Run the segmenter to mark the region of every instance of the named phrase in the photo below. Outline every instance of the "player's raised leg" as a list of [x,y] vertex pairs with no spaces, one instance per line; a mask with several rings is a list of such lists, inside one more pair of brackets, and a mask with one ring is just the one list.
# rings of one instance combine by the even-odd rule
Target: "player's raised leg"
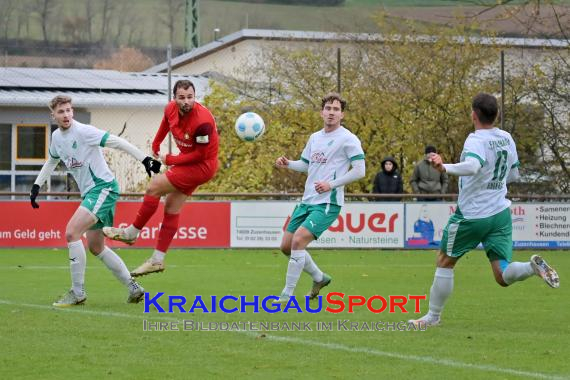
[[170,245],[178,229],[180,213],[188,197],[187,195],[177,190],[175,190],[166,196],[163,222],[160,229],[157,244],[152,256],[137,268],[130,273],[134,277],[141,276],[153,273],[164,271],[165,267],[164,260]]
[[491,231],[483,240],[483,245],[490,260],[493,272],[497,283],[504,287],[508,286],[516,282],[525,280],[530,277],[535,275],[543,279],[550,287],[556,288],[560,285],[558,275],[554,269],[550,266],[539,255],[533,255],[528,262],[512,262],[512,221],[510,211],[508,208],[502,212],[488,219],[489,219],[492,226]]
[[497,282],[503,286],[507,286],[513,284],[514,282],[526,280],[528,278],[535,275],[543,279],[546,284],[553,288],[558,288],[560,284],[558,273],[539,255],[533,255],[528,262],[513,262],[509,263],[496,261],[492,263],[493,271],[497,280]]
[[156,211],[159,205],[161,196],[167,194],[176,190],[168,180],[165,174],[160,174],[153,177],[146,192],[134,222],[126,228],[110,227],[104,227],[103,230],[104,235],[110,239],[120,241],[130,245],[135,243],[141,230]]

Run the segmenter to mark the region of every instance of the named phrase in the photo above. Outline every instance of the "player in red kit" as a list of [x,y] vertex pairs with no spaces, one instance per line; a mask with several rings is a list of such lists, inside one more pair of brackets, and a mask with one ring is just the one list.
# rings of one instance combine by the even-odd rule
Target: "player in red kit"
[[[218,168],[218,132],[214,118],[207,108],[195,101],[195,88],[192,82],[185,80],[178,80],[173,87],[174,99],[166,106],[161,124],[152,144],[154,155],[170,168],[164,173],[153,177],[145,194],[143,202],[133,223],[125,228],[107,227],[102,230],[108,238],[124,242],[130,245],[135,242],[141,230],[156,211],[161,197],[165,195],[165,203],[164,216],[156,247],[151,257],[130,274],[135,277],[165,270],[164,257],[178,228],[179,214],[185,202],[198,186],[207,182],[213,178]],[[179,151],[177,155],[160,152],[160,145],[170,130]]]

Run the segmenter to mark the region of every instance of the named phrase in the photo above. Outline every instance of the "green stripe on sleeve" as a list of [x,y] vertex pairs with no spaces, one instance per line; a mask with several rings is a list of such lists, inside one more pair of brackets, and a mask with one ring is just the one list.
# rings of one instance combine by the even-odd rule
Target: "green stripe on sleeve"
[[516,166],[516,168],[520,167],[520,161],[518,161],[514,163],[511,167],[511,168],[515,168]]
[[467,152],[469,153],[466,153],[465,157],[472,157],[476,158],[479,162],[482,168],[484,166],[485,162],[485,160],[484,160],[476,154],[471,152]]
[[306,163],[309,164],[309,160],[308,160],[303,157],[301,157],[301,160]]
[[48,152],[51,158],[52,157],[54,159],[60,159],[60,157],[53,154],[52,153],[50,149],[48,149]]
[[360,155],[356,155],[350,158],[350,160],[351,162],[357,160],[363,160],[365,159],[365,155],[363,154],[358,154]]
[[108,138],[109,138],[110,134],[110,132],[106,132],[104,136],[102,138],[99,145],[102,147],[104,147]]

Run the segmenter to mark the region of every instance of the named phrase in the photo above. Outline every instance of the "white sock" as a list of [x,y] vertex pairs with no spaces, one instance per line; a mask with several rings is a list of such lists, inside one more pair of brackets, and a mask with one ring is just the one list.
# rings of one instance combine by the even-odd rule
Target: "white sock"
[[166,253],[158,250],[154,250],[150,260],[154,263],[162,263],[164,260]]
[[512,262],[507,266],[503,272],[502,276],[505,283],[509,285],[517,281],[521,281],[535,274],[534,270],[530,262]]
[[429,307],[429,315],[438,319],[444,307],[446,301],[453,289],[454,275],[454,270],[449,268],[441,268],[437,267],[435,273],[434,280],[430,290]]
[[133,238],[137,238],[141,230],[140,230],[133,225],[132,224],[126,228],[125,229],[125,233],[128,237]]
[[86,253],[82,240],[71,242],[68,243],[69,252],[70,268],[72,284],[72,289],[76,296],[82,296],[84,293],[84,283],[86,263]]
[[323,279],[323,273],[318,267],[312,258],[308,251],[305,250],[305,262],[303,270],[309,274],[315,282],[321,282]]
[[291,253],[287,271],[286,280],[286,285],[283,291],[283,294],[291,296],[294,292],[296,285],[305,265],[306,254],[306,250],[292,250]]
[[106,266],[120,282],[124,285],[128,286],[131,281],[131,276],[123,260],[112,250],[109,247],[105,246],[104,250],[97,256]]

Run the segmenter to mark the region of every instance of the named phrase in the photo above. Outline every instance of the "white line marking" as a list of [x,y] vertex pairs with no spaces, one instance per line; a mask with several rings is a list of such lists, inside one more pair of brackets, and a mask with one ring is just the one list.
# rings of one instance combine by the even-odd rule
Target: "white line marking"
[[[69,269],[69,265],[48,265],[44,266],[40,265],[13,265],[9,266],[4,266],[0,267],[0,270],[48,270],[55,269],[53,270]],[[201,268],[220,267],[216,264],[189,264],[183,265],[167,264],[167,268]],[[251,268],[282,268],[286,267],[287,263],[284,259],[283,264],[245,264],[246,267]],[[383,265],[384,268],[402,267],[403,268],[419,267],[426,268],[434,268],[434,266],[431,262],[430,264],[396,265]],[[351,264],[350,268],[370,268],[370,265],[366,264]],[[332,264],[330,265],[326,265],[327,268],[332,268],[341,267],[346,269],[346,264]],[[97,265],[88,266],[87,266],[89,270],[98,269],[107,269],[106,267]],[[487,267],[487,265],[482,265],[479,267]]]
[[[350,353],[360,353],[373,356],[384,357],[403,360],[457,368],[499,373],[541,379],[558,380],[569,379],[569,376],[563,375],[524,371],[488,365],[466,363],[454,360],[443,359],[439,359],[428,356],[423,356],[403,354],[378,350],[364,347],[353,347],[341,344],[333,343],[325,343],[317,341],[292,337],[277,336],[265,334],[268,340],[323,348],[335,351],[342,351]],[[0,305],[8,305],[41,309],[54,311],[122,318],[142,320],[146,320],[151,319],[177,322],[181,322],[181,319],[151,315],[145,315],[141,316],[123,313],[98,311],[92,310],[82,310],[79,308],[73,308],[59,309],[46,305],[18,303],[6,300],[0,300]],[[249,336],[256,337],[263,332],[241,331],[235,331],[233,332],[243,333]]]

